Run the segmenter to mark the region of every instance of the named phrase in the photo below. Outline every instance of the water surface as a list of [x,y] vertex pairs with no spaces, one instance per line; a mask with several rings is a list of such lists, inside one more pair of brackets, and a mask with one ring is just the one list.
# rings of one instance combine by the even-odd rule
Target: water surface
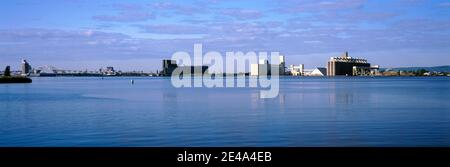
[[[34,78],[33,84],[0,84],[0,146],[450,146],[450,77],[405,77],[401,78],[389,77],[385,78],[345,77],[340,78],[288,77],[280,79],[280,95],[273,99],[259,99],[259,90],[254,88],[214,89],[201,88],[181,89],[173,88],[169,78],[98,78],[57,77],[53,78]],[[131,79],[135,79],[135,85],[130,84]]]

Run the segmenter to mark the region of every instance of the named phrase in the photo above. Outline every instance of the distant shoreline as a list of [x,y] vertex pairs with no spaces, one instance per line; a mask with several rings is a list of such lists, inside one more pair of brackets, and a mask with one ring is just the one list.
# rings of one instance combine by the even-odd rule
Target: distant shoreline
[[[390,78],[394,77],[409,78],[413,77],[422,78],[444,77],[450,77],[450,76],[400,76],[298,76],[284,75],[278,77],[283,78]],[[29,78],[171,78],[171,76],[32,76]],[[230,75],[232,76],[223,76],[223,78],[230,77],[240,77],[243,75],[234,76]],[[247,77],[258,77],[256,76],[244,76]],[[198,77],[202,75],[197,75],[199,76],[192,76],[194,77]]]
[[32,83],[32,79],[24,77],[0,77],[0,84],[5,84],[20,83]]

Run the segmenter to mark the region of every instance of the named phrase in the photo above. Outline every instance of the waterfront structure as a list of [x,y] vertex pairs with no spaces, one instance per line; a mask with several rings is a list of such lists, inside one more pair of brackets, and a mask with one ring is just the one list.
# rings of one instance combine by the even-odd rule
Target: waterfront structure
[[31,72],[32,69],[30,64],[24,59],[22,61],[21,70],[22,68],[21,75],[24,76],[28,76]]
[[304,72],[304,76],[326,76],[327,74],[327,69],[322,67],[317,67],[317,68],[309,70],[306,70],[309,72]]
[[271,73],[271,68],[270,68],[271,66],[268,60],[264,59],[262,59],[259,61],[258,70],[258,75],[270,75]]
[[145,73],[142,71],[128,71],[123,72],[119,70],[120,71],[116,71],[114,67],[100,68],[101,69],[95,71],[83,70],[68,70],[60,69],[49,65],[45,65],[35,68],[34,68],[33,72],[29,75],[36,77],[55,77],[60,76],[81,77],[92,77],[113,76],[148,76],[152,73]]
[[281,55],[279,57],[279,64],[280,62],[279,67],[279,75],[285,75],[286,71],[285,60],[285,56]]
[[6,66],[6,67],[3,73],[3,77],[10,77],[11,75],[11,73],[10,66]]
[[258,76],[259,74],[259,64],[251,64],[250,75],[253,76]]
[[112,76],[117,74],[115,70],[114,71],[114,67],[106,67],[106,69],[104,73],[104,74],[108,76]]
[[259,64],[251,64],[250,67],[250,75],[254,76],[265,75],[272,75],[272,69],[278,69],[279,71],[278,75],[283,75],[286,73],[285,68],[286,70],[285,63],[285,56],[280,55],[279,58],[280,63],[278,64],[270,64],[268,60],[266,59],[260,59],[258,63]]
[[191,75],[202,75],[207,72],[208,68],[208,66],[178,66],[175,60],[163,60],[163,68],[160,74],[162,76],[171,76],[174,70],[178,68],[179,69],[184,72],[189,71],[191,72]]
[[[359,72],[366,72],[367,69],[370,69],[370,63],[365,59],[353,58],[348,55],[347,51],[343,56],[339,57],[331,57],[329,61],[328,62],[328,66],[327,75],[330,76],[338,76],[340,75],[351,76],[359,74]],[[356,73],[353,72],[356,70]]]
[[289,70],[291,75],[296,76],[300,76],[304,75],[304,64],[301,64],[297,66],[295,65],[290,65]]
[[20,77],[12,76],[11,73],[10,66],[7,66],[3,72],[3,74],[4,75],[0,76],[0,84],[4,84],[17,83],[30,83],[33,81],[30,78],[26,77]]
[[327,74],[327,69],[322,67],[318,67],[313,69],[306,69],[304,68],[304,64],[301,64],[297,66],[295,65],[291,65],[289,69],[290,69],[290,74],[293,76],[326,76]]
[[250,70],[250,75],[255,76],[266,75],[270,75],[270,65],[267,59],[260,59],[258,62],[258,64],[252,64],[249,66],[251,66]]
[[209,66],[178,66],[177,68],[181,71],[183,71],[182,75],[189,75],[189,73],[184,73],[186,72],[190,72],[190,75],[202,75],[206,73],[207,73],[208,67]]
[[369,76],[380,75],[379,71],[379,67],[377,64],[376,66],[364,67],[359,66],[355,66],[353,67],[353,71],[352,75],[355,76]]
[[163,65],[162,63],[163,68],[161,72],[161,75],[164,76],[171,76],[172,72],[179,66],[177,65],[175,60],[163,60]]
[[290,74],[293,76],[301,76],[301,75],[300,68],[301,70],[300,66],[302,65],[297,66],[293,65],[290,65],[289,68]]
[[308,69],[302,69],[302,72],[300,76],[326,76],[327,74],[327,69],[323,67],[316,67],[318,68]]
[[352,75],[355,76],[365,76],[370,75],[371,67],[363,67],[353,66],[353,70]]

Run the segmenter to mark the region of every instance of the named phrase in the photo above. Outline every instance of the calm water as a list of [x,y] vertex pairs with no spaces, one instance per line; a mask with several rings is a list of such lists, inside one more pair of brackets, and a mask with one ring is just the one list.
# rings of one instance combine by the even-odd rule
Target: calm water
[[450,146],[450,77],[432,78],[345,78],[282,78],[280,82],[280,95],[274,99],[259,99],[259,89],[243,88],[235,89],[208,89],[204,88],[188,89],[174,89],[169,78],[133,78],[136,84],[130,85],[130,78],[45,78],[34,78],[33,84],[0,85],[0,146]]

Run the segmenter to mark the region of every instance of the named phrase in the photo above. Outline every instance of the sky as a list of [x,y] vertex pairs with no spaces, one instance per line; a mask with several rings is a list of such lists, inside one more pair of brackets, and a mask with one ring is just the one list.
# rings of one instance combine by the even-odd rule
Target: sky
[[450,1],[438,0],[272,0],[165,0],[158,1],[148,0],[45,0],[41,1],[31,0],[0,0],[0,68],[10,64],[13,69],[19,69],[21,59],[27,59],[33,67],[48,65],[62,69],[81,70],[85,69],[94,70],[111,65],[117,69],[127,71],[135,70],[155,71],[161,68],[161,60],[170,58],[173,53],[180,51],[192,52],[194,43],[203,43],[203,52],[217,51],[225,55],[226,51],[258,52],[263,51],[272,52],[277,51],[286,56],[286,64],[305,64],[306,68],[325,67],[329,57],[338,56],[348,50],[351,57],[367,58],[371,63],[386,67],[425,66],[450,65]]

